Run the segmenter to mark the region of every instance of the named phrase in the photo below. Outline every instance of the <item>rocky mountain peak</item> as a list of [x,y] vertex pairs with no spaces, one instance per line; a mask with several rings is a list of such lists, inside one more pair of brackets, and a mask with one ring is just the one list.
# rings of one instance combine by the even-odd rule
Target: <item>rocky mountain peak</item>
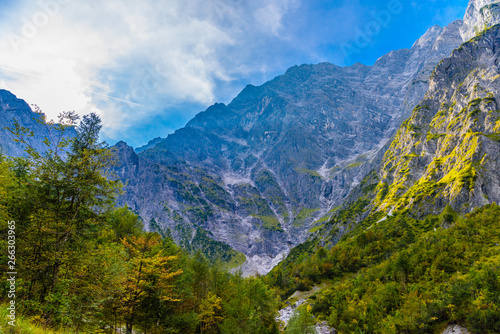
[[438,25],[434,25],[434,26],[428,29],[425,34],[421,37],[413,44],[412,49],[419,48],[423,48],[433,44],[441,33],[442,33],[443,29],[443,28]]
[[464,42],[469,40],[486,28],[500,23],[500,0],[470,0],[464,19],[464,24],[460,30],[461,35]]
[[414,110],[411,117],[403,123],[384,158],[374,201],[376,209],[387,211],[409,209],[415,216],[424,216],[428,214],[437,214],[448,204],[456,211],[468,213],[478,206],[500,201],[500,180],[498,176],[500,116],[498,105],[500,93],[499,71],[496,65],[500,58],[500,25],[496,25],[479,36],[464,44],[441,62],[436,68],[431,78],[429,89],[425,97]]
[[247,257],[247,262],[243,268],[244,273],[266,273],[294,246],[303,241],[329,219],[348,194],[371,168],[371,161],[381,158],[380,151],[428,89],[429,77],[436,65],[462,43],[459,30],[463,22],[457,21],[444,28],[434,26],[410,49],[395,50],[383,56],[372,66],[357,64],[345,68],[330,63],[306,64],[289,68],[285,73],[259,86],[248,85],[228,105],[216,104],[195,116],[185,127],[135,153],[123,144],[118,145],[120,160],[115,172],[126,184],[125,195],[118,200],[138,212],[150,228],[170,229],[174,238],[182,244],[197,248],[196,231],[200,228],[211,233],[210,238],[227,244]]
[[[21,126],[33,130],[34,135],[31,141],[34,148],[41,152],[47,151],[47,147],[43,142],[44,138],[48,137],[50,131],[55,131],[53,127],[49,126],[42,121],[43,114],[33,112],[30,106],[23,100],[18,98],[13,94],[6,90],[0,90],[0,149],[4,154],[17,157],[22,156],[26,156],[25,147],[13,141],[15,136],[6,128],[13,128],[16,121]],[[66,134],[68,136],[73,136],[77,133],[71,127]]]
[[[119,204],[126,204],[138,213],[150,229],[165,233],[169,229],[175,239],[190,250],[214,247],[231,248],[245,255],[248,262],[242,269],[247,273],[266,273],[294,246],[300,243],[327,222],[338,207],[375,164],[382,159],[384,148],[404,120],[424,96],[429,87],[429,78],[436,65],[462,43],[461,30],[464,23],[458,20],[445,27],[433,26],[409,49],[395,50],[379,58],[372,67],[357,63],[347,68],[328,63],[294,66],[281,75],[259,86],[248,85],[228,105],[216,104],[195,116],[186,126],[165,138],[157,138],[136,150],[122,142],[115,145],[119,162],[113,172],[125,183],[124,195],[119,198]],[[21,110],[15,113],[25,118],[21,125],[28,126],[34,115],[28,104],[0,90],[0,117],[6,118],[2,124],[12,122],[11,108],[16,105]],[[36,127],[35,133],[43,138],[45,130]],[[207,237],[200,243],[199,232]]]

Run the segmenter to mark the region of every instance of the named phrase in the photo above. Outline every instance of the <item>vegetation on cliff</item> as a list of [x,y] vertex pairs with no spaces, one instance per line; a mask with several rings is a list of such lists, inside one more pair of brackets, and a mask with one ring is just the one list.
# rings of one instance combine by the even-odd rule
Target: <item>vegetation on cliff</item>
[[[211,264],[200,251],[192,255],[178,246],[168,235],[144,231],[139,217],[127,208],[115,208],[115,199],[120,189],[120,183],[112,180],[106,172],[113,163],[113,152],[97,140],[101,122],[96,115],[85,116],[77,130],[77,136],[70,140],[64,137],[65,130],[74,126],[77,119],[73,113],[67,113],[61,120],[59,137],[46,141],[48,148],[44,154],[28,148],[29,158],[10,158],[0,155],[0,218],[4,221],[15,221],[16,249],[15,268],[17,272],[15,301],[18,326],[10,326],[3,317],[0,323],[0,332],[27,333],[61,329],[65,332],[113,333],[117,331],[152,333],[277,333],[277,325],[274,318],[278,305],[276,294],[257,278],[244,278],[237,274],[231,274],[218,265]],[[9,303],[8,264],[8,253],[3,251],[0,266],[2,284],[0,292],[1,304]],[[29,147],[29,130],[18,126],[12,131]],[[2,223],[0,249],[7,250],[7,225]],[[206,233],[200,230],[198,238],[207,239]],[[225,252],[214,248],[212,252]],[[241,262],[240,258],[228,259]]]
[[360,330],[369,333],[422,333],[433,332],[449,323],[463,323],[473,333],[499,333],[500,326],[500,207],[493,203],[464,216],[458,215],[448,206],[442,214],[420,220],[408,217],[407,212],[398,213],[370,226],[362,223],[329,250],[319,246],[302,253],[295,261],[279,265],[265,278],[269,284],[280,289],[283,301],[296,290],[308,290],[317,285],[326,284],[327,288],[321,289],[310,297],[308,301],[316,318],[320,320],[326,320],[341,333],[354,333]]

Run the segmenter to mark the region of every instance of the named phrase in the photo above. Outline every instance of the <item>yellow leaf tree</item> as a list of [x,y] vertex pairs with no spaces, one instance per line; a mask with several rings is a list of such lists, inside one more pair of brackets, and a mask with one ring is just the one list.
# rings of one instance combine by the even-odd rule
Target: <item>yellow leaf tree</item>
[[132,236],[122,241],[128,254],[129,269],[128,274],[124,282],[120,300],[121,307],[121,311],[126,327],[128,333],[132,333],[133,325],[139,321],[138,317],[141,313],[139,308],[144,298],[153,294],[162,301],[177,301],[172,290],[171,282],[174,277],[182,273],[183,270],[171,271],[168,264],[172,261],[176,259],[176,256],[164,256],[161,244],[161,237],[155,233],[148,233],[141,236]]
[[221,305],[222,299],[213,293],[209,292],[206,298],[201,302],[200,307],[200,312],[198,316],[200,321],[200,328],[202,333],[216,333],[218,329],[218,324],[224,319],[221,315],[221,311],[222,307]]

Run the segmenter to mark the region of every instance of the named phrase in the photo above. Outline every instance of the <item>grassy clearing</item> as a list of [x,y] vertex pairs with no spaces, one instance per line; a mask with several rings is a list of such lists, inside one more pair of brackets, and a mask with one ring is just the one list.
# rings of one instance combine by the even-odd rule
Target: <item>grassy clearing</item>
[[62,329],[57,331],[45,328],[39,325],[35,324],[28,319],[18,314],[16,316],[15,322],[15,326],[8,325],[10,320],[7,316],[9,311],[7,310],[8,304],[0,304],[0,333],[11,334],[69,334],[75,332]]

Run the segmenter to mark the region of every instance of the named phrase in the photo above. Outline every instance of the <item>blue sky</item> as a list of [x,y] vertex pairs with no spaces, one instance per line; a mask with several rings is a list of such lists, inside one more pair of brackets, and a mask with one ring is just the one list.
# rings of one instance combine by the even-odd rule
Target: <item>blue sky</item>
[[87,0],[57,0],[23,1],[0,0],[0,88],[8,89],[21,98],[38,105],[53,119],[62,110],[75,110],[81,114],[97,111],[104,121],[104,137],[111,143],[122,140],[139,147],[158,135],[164,137],[186,124],[194,115],[216,102],[229,103],[246,84],[260,85],[294,65],[327,61],[344,67],[359,61],[370,66],[382,55],[394,49],[408,48],[433,25],[444,25],[463,17],[468,1],[464,0],[374,0],[332,1],[310,0],[143,0],[109,0],[91,3]]

